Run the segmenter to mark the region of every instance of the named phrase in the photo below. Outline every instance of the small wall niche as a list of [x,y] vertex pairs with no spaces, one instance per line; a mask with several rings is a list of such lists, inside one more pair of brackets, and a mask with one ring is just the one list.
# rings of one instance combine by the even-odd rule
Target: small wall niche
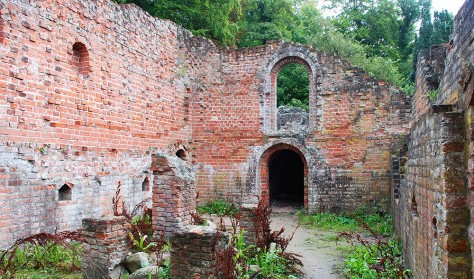
[[438,218],[434,217],[432,219],[433,236],[436,240],[437,236],[437,219]]
[[188,160],[187,159],[186,152],[185,153],[184,149],[180,149],[175,153],[177,157],[184,161]]
[[58,200],[61,201],[65,201],[72,200],[72,189],[73,185],[70,183],[65,183],[58,191]]
[[414,194],[412,194],[411,203],[411,208],[412,214],[414,217],[418,217],[419,216],[418,213],[418,208],[417,208],[418,206],[416,200],[416,198]]
[[72,51],[73,49],[72,62],[73,66],[75,67],[78,74],[86,75],[90,72],[90,68],[89,53],[86,46],[83,43],[77,42],[73,45]]
[[145,178],[142,183],[142,191],[149,191],[150,187],[150,183],[148,177],[145,177]]

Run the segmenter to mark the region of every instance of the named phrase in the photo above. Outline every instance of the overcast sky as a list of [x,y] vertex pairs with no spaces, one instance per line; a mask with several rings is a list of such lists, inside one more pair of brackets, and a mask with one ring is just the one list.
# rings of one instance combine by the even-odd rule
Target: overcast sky
[[[449,10],[447,11],[451,12],[455,17],[458,11],[465,1],[466,0],[432,0],[432,10],[440,11],[444,9]],[[320,8],[328,1],[324,0],[318,0],[317,3]],[[324,11],[323,15],[329,16],[334,14],[334,12]]]
[[436,10],[441,11],[439,10],[445,9],[449,11],[455,16],[462,5],[465,1],[463,0],[432,0],[433,9]]

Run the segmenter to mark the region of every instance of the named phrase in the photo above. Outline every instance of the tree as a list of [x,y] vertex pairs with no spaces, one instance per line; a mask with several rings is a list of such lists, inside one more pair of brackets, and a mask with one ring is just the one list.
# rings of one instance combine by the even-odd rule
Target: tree
[[292,35],[294,27],[298,25],[295,15],[293,2],[290,0],[248,0],[243,4],[244,10],[244,19],[240,22],[241,32],[239,36],[239,41],[238,46],[243,47],[250,47],[264,44],[267,40],[274,40],[283,39],[288,41],[292,41]]
[[277,106],[287,105],[292,106],[299,107],[303,108],[308,111],[309,109],[309,76],[307,70],[303,65],[295,63],[287,65],[283,68],[280,71],[277,78]]
[[399,30],[400,34],[399,38],[398,47],[400,49],[402,60],[406,59],[412,54],[415,35],[415,30],[414,23],[419,19],[420,15],[420,10],[418,1],[414,0],[398,0],[398,6],[400,7],[402,20]]
[[[412,71],[413,52],[416,34],[415,29],[415,22],[419,20],[420,15],[420,11],[419,4],[417,0],[398,0],[398,6],[400,7],[402,20],[400,26],[399,31],[400,35],[399,37],[398,48],[400,52],[399,70],[404,76],[409,77]],[[410,81],[408,78],[407,80],[409,83]]]
[[431,12],[431,0],[420,0],[421,10],[421,23],[418,35],[416,38],[413,53],[412,73],[411,78],[415,80],[416,69],[419,53],[424,50],[429,50],[432,45],[448,42],[453,28],[453,16],[446,9],[440,12],[434,11],[434,23],[432,23]]
[[334,25],[344,34],[352,34],[354,39],[366,46],[366,51],[369,56],[375,56],[386,57],[395,61],[401,58],[398,46],[400,34],[399,30],[401,25],[400,10],[396,2],[389,0],[346,0],[342,1],[336,0],[332,0],[332,9],[336,9],[341,11],[333,20]]
[[433,28],[433,32],[431,40],[431,44],[435,45],[448,42],[452,33],[453,29],[454,20],[453,19],[453,15],[446,10],[442,10],[441,12],[435,11],[434,13]]
[[238,31],[238,25],[241,15],[241,0],[127,0],[128,3],[134,3],[146,10],[152,15],[161,18],[169,19],[181,25],[192,32],[197,35],[209,37],[219,44],[226,45],[235,45],[236,41],[236,34]]
[[[418,13],[414,0],[333,0],[333,7],[340,7],[341,11],[336,20],[329,20],[323,17],[316,4],[316,0],[114,0],[118,2],[135,3],[146,10],[152,15],[173,20],[197,35],[209,37],[219,44],[246,47],[261,45],[270,40],[282,39],[304,44],[309,44],[322,51],[334,53],[348,60],[356,66],[362,67],[371,76],[391,82],[400,87],[406,85],[402,69],[410,69],[409,63],[413,37],[413,23]],[[307,72],[295,66],[281,69],[278,79],[280,105],[285,103],[306,107],[308,102],[307,97],[308,87]]]

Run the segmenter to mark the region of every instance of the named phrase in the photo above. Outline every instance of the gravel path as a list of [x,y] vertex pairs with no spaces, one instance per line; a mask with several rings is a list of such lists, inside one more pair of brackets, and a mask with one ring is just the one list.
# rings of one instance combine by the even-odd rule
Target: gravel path
[[[305,274],[303,278],[314,279],[336,279],[341,278],[338,274],[335,268],[342,260],[340,254],[342,253],[336,250],[337,245],[347,245],[341,241],[336,245],[335,241],[326,240],[333,235],[333,233],[325,232],[317,232],[301,225],[296,231],[293,238],[286,251],[297,253],[301,255],[301,259],[304,265],[303,270]],[[291,234],[295,229],[298,223],[298,218],[295,214],[294,209],[288,208],[273,208],[273,212],[271,218],[271,225],[273,230],[277,230],[284,226],[285,230],[285,235]]]

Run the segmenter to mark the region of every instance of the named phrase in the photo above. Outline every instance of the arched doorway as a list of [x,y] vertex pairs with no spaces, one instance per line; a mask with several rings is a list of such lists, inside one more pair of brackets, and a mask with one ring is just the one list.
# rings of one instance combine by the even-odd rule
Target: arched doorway
[[270,158],[268,164],[270,199],[270,203],[285,204],[289,204],[300,207],[304,205],[304,164],[300,156],[294,151],[287,149],[279,150],[273,153]]
[[293,145],[285,143],[277,143],[264,151],[260,161],[260,183],[261,197],[267,205],[280,203],[287,204],[299,207],[303,206],[307,210],[308,202],[308,165],[306,157],[302,151]]

